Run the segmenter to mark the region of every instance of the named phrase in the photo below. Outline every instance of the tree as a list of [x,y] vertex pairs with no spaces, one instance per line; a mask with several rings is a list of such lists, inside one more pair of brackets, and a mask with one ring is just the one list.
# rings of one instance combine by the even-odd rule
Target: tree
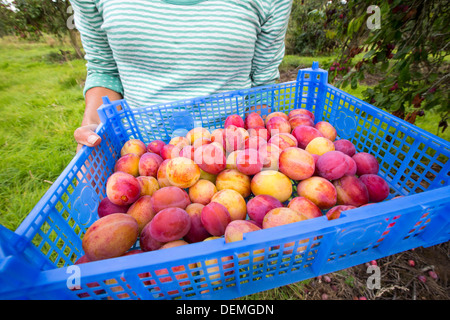
[[6,36],[14,33],[14,27],[13,29],[14,23],[14,13],[9,5],[10,4],[5,3],[2,1],[0,1],[0,37]]
[[376,1],[365,1],[349,1],[347,8],[348,24],[342,31],[344,45],[339,59],[329,66],[330,78],[335,81],[337,86],[347,87],[350,83],[353,89],[369,74],[383,74],[382,78],[377,85],[364,91],[364,99],[378,107],[382,108],[407,121],[414,123],[416,118],[431,110],[440,114],[441,118],[438,128],[446,129],[450,110],[449,102],[450,66],[444,59],[449,56],[450,43],[449,20],[450,0],[397,0],[379,1],[378,7],[380,11],[381,24],[379,29],[368,29],[366,23],[372,13],[366,9]]
[[25,38],[39,38],[45,33],[51,34],[59,38],[65,35],[69,36],[71,44],[78,58],[83,58],[83,54],[80,43],[78,39],[78,33],[76,29],[67,27],[67,24],[72,14],[69,0],[16,0],[12,2],[15,8],[14,15],[14,28],[17,34]]
[[323,54],[330,54],[339,46],[334,29],[334,25],[328,15],[327,4],[328,0],[312,0],[306,1],[302,0],[294,0],[292,6],[291,15],[287,31],[286,44],[288,54],[310,55]]

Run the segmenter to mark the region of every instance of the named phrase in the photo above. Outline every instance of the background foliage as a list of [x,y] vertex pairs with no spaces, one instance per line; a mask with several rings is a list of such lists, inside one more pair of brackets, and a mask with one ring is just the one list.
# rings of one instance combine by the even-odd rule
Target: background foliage
[[[427,112],[438,113],[440,118],[438,126],[443,133],[447,127],[450,107],[449,87],[450,81],[449,51],[450,35],[449,20],[450,0],[392,0],[384,1],[362,0],[343,4],[339,1],[328,2],[316,1],[294,1],[287,39],[288,53],[302,55],[337,54],[338,58],[325,66],[330,71],[330,80],[338,87],[355,89],[368,78],[377,80],[377,84],[363,92],[364,100],[414,124],[417,116],[422,116]],[[377,5],[380,9],[381,29],[368,29],[366,22],[374,13],[367,10],[370,5]]]
[[73,12],[69,0],[19,0],[9,1],[2,0],[0,4],[0,37],[9,34],[14,34],[23,39],[37,40],[41,38],[46,34],[50,34],[60,39],[65,36],[69,37],[73,49],[78,58],[83,58],[81,47],[77,30],[67,26],[72,26],[73,16]]
[[[341,49],[340,58],[335,63],[337,67],[332,71],[332,76],[339,78],[338,85],[345,87],[350,84],[353,88],[368,75],[382,75],[377,85],[364,91],[364,99],[378,107],[386,109],[395,115],[414,124],[417,116],[423,116],[425,112],[431,111],[439,114],[441,119],[438,125],[442,130],[446,130],[449,113],[449,89],[450,79],[448,58],[450,38],[449,19],[450,1],[442,0],[390,0],[378,2],[381,13],[381,28],[376,30],[368,30],[363,22],[370,15],[365,12],[370,1],[349,2],[347,9],[350,19],[345,37],[345,45]],[[364,52],[364,56],[358,56],[360,52]]]
[[334,5],[332,9],[326,10],[326,1],[308,1],[294,0],[291,13],[286,40],[286,53],[292,55],[315,55],[332,54],[335,50],[339,48],[339,43],[335,26],[336,24],[335,17],[340,15],[338,11],[340,6]]

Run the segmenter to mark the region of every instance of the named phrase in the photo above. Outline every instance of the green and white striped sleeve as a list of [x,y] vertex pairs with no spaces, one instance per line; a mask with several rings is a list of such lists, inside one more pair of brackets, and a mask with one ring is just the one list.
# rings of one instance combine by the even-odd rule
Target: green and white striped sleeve
[[293,0],[273,0],[270,4],[270,8],[261,26],[261,30],[258,36],[255,46],[255,51],[252,66],[251,76],[252,82],[252,87],[273,84],[279,77],[279,66],[284,56],[285,50],[285,37]]
[[123,88],[116,63],[106,35],[101,28],[103,21],[102,15],[100,14],[94,1],[72,0],[71,2],[74,12],[74,19],[76,27],[79,31],[85,53],[85,58],[87,62],[87,75],[83,94],[85,95],[88,90],[94,87],[102,87],[110,89],[123,95]]

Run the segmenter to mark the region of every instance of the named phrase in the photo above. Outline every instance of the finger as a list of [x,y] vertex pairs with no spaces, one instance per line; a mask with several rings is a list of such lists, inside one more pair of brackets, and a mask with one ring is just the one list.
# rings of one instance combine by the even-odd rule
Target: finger
[[76,152],[77,154],[81,149],[83,146],[83,144],[79,144],[78,142]]
[[92,147],[99,145],[101,141],[101,138],[94,132],[97,127],[96,123],[92,125],[88,125],[81,127],[77,128],[74,133],[74,137],[76,141],[80,144],[85,145]]

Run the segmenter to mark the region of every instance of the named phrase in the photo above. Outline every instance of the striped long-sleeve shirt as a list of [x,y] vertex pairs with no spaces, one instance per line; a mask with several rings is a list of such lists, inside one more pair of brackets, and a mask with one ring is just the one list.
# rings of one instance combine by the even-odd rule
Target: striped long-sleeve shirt
[[293,0],[70,0],[75,14],[75,24],[80,34],[87,61],[87,75],[84,92],[94,87],[105,87],[122,94],[131,107],[140,107],[228,91],[242,89],[274,83],[279,76],[278,68],[284,55],[284,41],[291,8]]

